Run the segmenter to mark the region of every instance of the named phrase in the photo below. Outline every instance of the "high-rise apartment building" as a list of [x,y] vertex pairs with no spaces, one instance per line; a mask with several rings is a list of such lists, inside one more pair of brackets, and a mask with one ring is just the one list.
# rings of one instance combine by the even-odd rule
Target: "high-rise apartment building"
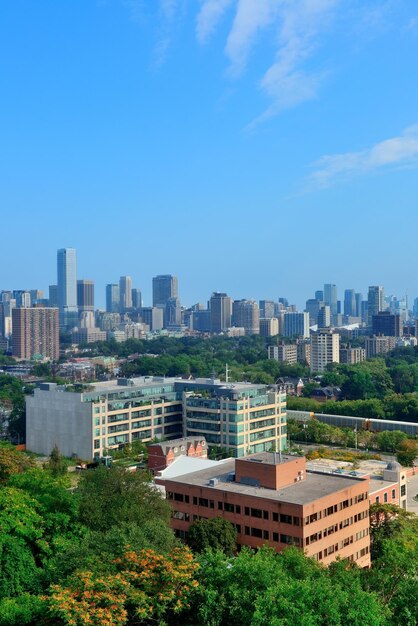
[[119,280],[119,307],[121,314],[127,310],[132,308],[132,280],[130,276],[121,276]]
[[211,297],[210,302],[210,328],[211,332],[216,334],[224,332],[231,326],[232,308],[232,300],[226,293],[214,292]]
[[21,359],[30,359],[36,355],[40,355],[51,360],[59,360],[59,318],[58,309],[40,307],[38,308],[15,308],[12,312],[13,325],[12,344],[12,352],[15,357]]
[[289,337],[296,336],[305,338],[309,338],[309,313],[305,312],[284,312],[284,330],[283,335]]
[[283,342],[275,346],[268,346],[268,360],[275,360],[281,362],[285,362],[289,364],[296,364],[298,359],[297,358],[297,344],[286,344]]
[[119,285],[115,284],[106,284],[106,312],[111,313],[119,313],[119,302],[120,300]]
[[386,353],[394,349],[396,344],[396,340],[395,337],[383,336],[371,336],[366,338],[365,342],[366,358],[371,358],[377,355]]
[[58,301],[60,322],[60,326],[66,329],[70,329],[77,325],[78,319],[77,296],[76,259],[76,250],[73,248],[58,249],[57,256],[57,281]]
[[176,276],[170,275],[158,275],[152,279],[153,301],[153,306],[165,309],[167,302],[170,298],[178,298],[178,280]]
[[323,328],[311,333],[311,359],[310,366],[311,372],[323,372],[326,368],[328,364],[335,363],[339,363],[339,355],[340,335],[329,329]]
[[356,316],[356,295],[354,289],[346,289],[344,293],[344,315],[352,317]]
[[87,311],[94,311],[94,282],[91,280],[82,279],[84,280],[77,280],[77,305],[80,313]]
[[377,314],[385,309],[384,290],[383,286],[369,286],[368,293],[368,319],[367,323],[370,328],[372,327],[373,316]]
[[232,305],[232,326],[244,328],[246,335],[260,334],[260,324],[259,307],[257,303],[253,301],[243,299],[243,300],[234,301]]

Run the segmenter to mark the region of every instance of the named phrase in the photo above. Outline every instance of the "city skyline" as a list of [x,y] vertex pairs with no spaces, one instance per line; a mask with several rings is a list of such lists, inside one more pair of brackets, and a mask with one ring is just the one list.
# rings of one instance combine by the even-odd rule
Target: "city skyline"
[[[179,299],[182,305],[188,307],[198,303],[207,304],[213,293],[220,293],[219,289],[209,289],[205,293],[203,287],[199,284],[199,292],[190,290],[191,285],[187,283],[187,277],[180,277],[175,274],[150,274],[144,277],[144,282],[139,283],[135,278],[135,272],[130,272],[125,275],[116,276],[117,272],[114,271],[111,278],[114,279],[114,283],[106,278],[103,284],[97,283],[94,278],[94,270],[79,262],[80,257],[78,249],[72,248],[62,248],[55,251],[55,255],[65,250],[69,250],[75,253],[77,260],[77,273],[73,278],[73,282],[82,281],[93,282],[94,290],[94,305],[96,309],[106,309],[106,289],[108,285],[116,284],[119,289],[119,283],[122,278],[129,278],[132,287],[141,292],[143,306],[153,306],[153,279],[169,276],[176,280],[176,294],[178,282]],[[248,289],[241,292],[223,287],[225,294],[233,300],[253,300],[257,302],[261,300],[271,300],[276,301],[280,298],[286,298],[290,305],[296,305],[298,311],[305,311],[306,300],[314,299],[316,291],[323,291],[328,286],[336,289],[337,299],[340,303],[342,313],[344,310],[345,292],[351,290],[362,295],[363,301],[367,301],[369,287],[376,283],[371,283],[360,288],[352,284],[347,285],[336,282],[330,283],[322,282],[309,287],[310,291],[304,294],[295,290],[295,280],[288,291],[270,291],[266,294],[259,286],[257,290],[257,295],[248,295]],[[46,284],[28,285],[24,286],[20,285],[0,284],[0,290],[9,290],[14,291],[18,290],[29,291],[35,289],[42,289],[48,298],[48,287],[57,284],[58,276],[55,268],[51,278]],[[400,299],[407,296],[409,309],[413,308],[414,301],[418,296],[418,286],[417,293],[402,292],[398,289],[389,289],[386,284],[382,283],[385,297],[395,296]],[[201,293],[200,299],[183,297],[183,293]],[[88,275],[90,279],[80,279],[80,275]],[[291,293],[298,294],[295,299],[290,298]],[[80,264],[83,269],[79,269]]]
[[411,2],[380,3],[375,0],[310,3],[247,2],[243,0],[191,2],[140,2],[26,3],[24,12],[20,4],[7,0],[1,4],[0,41],[3,74],[0,112],[3,122],[0,176],[0,201],[6,220],[0,255],[0,285],[46,287],[54,280],[50,262],[59,246],[77,248],[79,276],[94,279],[100,304],[104,285],[128,273],[150,303],[150,278],[168,271],[178,276],[183,302],[202,301],[213,291],[229,291],[233,297],[265,298],[283,294],[300,307],[306,295],[324,282],[365,292],[368,285],[383,284],[387,292],[417,294],[416,260],[410,234],[418,228],[417,141],[418,82],[414,80],[418,55],[417,9]]

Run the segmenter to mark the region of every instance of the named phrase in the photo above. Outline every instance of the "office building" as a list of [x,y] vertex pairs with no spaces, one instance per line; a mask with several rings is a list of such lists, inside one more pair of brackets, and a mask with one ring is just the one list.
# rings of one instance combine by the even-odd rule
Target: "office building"
[[311,333],[311,359],[310,368],[312,373],[319,373],[324,371],[329,363],[339,363],[339,350],[340,338],[338,333],[326,328],[319,328],[318,331]]
[[48,304],[49,308],[58,308],[58,286],[56,285],[49,285]]
[[232,308],[232,301],[230,297],[228,297],[226,293],[214,292],[210,299],[210,329],[212,334],[218,334],[226,331],[231,326]]
[[167,302],[170,298],[178,298],[178,280],[176,276],[170,275],[158,275],[152,279],[153,301],[153,306],[165,309]]
[[130,276],[121,276],[119,280],[119,310],[121,314],[128,310],[132,308],[132,280]]
[[167,498],[172,506],[171,525],[178,536],[186,540],[189,526],[195,519],[221,517],[233,523],[237,531],[237,544],[256,549],[267,543],[279,552],[291,545],[298,547],[311,557],[327,566],[338,558],[356,563],[360,567],[370,567],[369,502],[369,480],[307,471],[305,457],[293,457],[266,452],[241,459],[230,460],[208,468],[164,480]]
[[190,322],[190,329],[200,332],[206,333],[210,332],[211,328],[211,313],[209,309],[200,309],[192,311]]
[[260,300],[259,303],[259,308],[260,318],[269,319],[269,318],[273,318],[275,315],[275,302],[270,300]]
[[111,313],[118,313],[119,311],[120,296],[119,285],[115,284],[106,284],[106,312]]
[[279,320],[274,317],[270,318],[260,318],[259,325],[260,331],[260,335],[264,337],[270,337],[275,336],[279,334]]
[[373,316],[377,314],[385,309],[384,290],[383,286],[370,286],[368,292],[367,322],[367,325],[372,329],[372,324]]
[[77,294],[76,261],[76,250],[73,248],[58,249],[57,256],[57,289],[60,325],[63,329],[70,330],[77,325],[78,321]]
[[322,301],[324,301],[324,291],[322,290],[318,290],[316,291],[315,292],[315,296],[314,294],[315,299]]
[[44,291],[35,289],[34,290],[30,290],[30,294],[31,300],[32,305],[36,304],[39,301],[43,301],[45,300]]
[[283,334],[287,337],[297,336],[298,337],[309,338],[309,328],[310,324],[309,313],[305,312],[284,312],[284,329]]
[[344,316],[355,317],[356,315],[356,295],[354,289],[346,289],[344,293]]
[[30,292],[27,290],[14,290],[13,293],[13,299],[15,299],[17,308],[30,308],[32,305],[32,301]]
[[180,301],[178,297],[170,297],[167,301],[163,313],[163,318],[164,328],[177,327],[181,325],[181,315],[182,313]]
[[46,359],[55,360],[59,360],[59,318],[58,309],[54,308],[22,308],[13,308],[12,315],[12,352],[15,357],[19,359],[29,359],[39,355]]
[[140,315],[142,322],[149,326],[151,331],[158,331],[163,329],[163,310],[158,307],[142,307],[140,310]]
[[77,280],[77,303],[78,309],[80,314],[87,311],[94,311],[94,282],[91,280]]
[[242,457],[249,453],[272,449],[281,450],[286,447],[286,395],[279,387],[247,383],[224,383],[215,379],[203,379],[185,380],[172,378],[147,377],[134,379],[124,379],[103,383],[95,383],[88,391],[78,392],[69,390],[54,384],[44,384],[34,390],[34,395],[27,398],[27,449],[47,455],[56,443],[65,456],[76,456],[86,459],[103,455],[106,450],[138,440],[146,442],[154,438],[205,437],[208,443],[226,448],[231,456]]
[[138,309],[142,308],[142,295],[141,290],[137,288],[133,288],[132,291],[132,306],[134,309]]
[[331,325],[331,313],[330,306],[328,305],[323,305],[322,307],[321,305],[318,315],[317,322],[318,328],[329,328]]
[[334,284],[324,284],[324,295],[323,300],[325,304],[330,306],[331,316],[331,322],[335,323],[334,321],[338,313],[338,307],[337,286]]
[[403,333],[403,323],[399,314],[394,314],[389,311],[381,311],[377,314],[372,316],[372,331],[373,335],[380,335],[396,337],[401,337]]
[[355,293],[355,301],[356,305],[355,310],[355,317],[362,318],[362,307],[363,297],[361,293]]
[[250,335],[259,334],[260,328],[259,305],[254,301],[242,299],[244,300],[235,300],[232,305],[232,325],[235,327],[242,327],[245,331],[245,335]]
[[305,310],[309,315],[309,325],[312,326],[316,325],[318,322],[318,316],[320,309],[324,305],[323,301],[315,299],[308,299],[305,306]]

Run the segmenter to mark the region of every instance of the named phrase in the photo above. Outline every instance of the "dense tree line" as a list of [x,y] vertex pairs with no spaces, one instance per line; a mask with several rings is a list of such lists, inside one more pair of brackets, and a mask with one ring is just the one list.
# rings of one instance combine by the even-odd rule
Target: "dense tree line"
[[78,476],[68,473],[57,449],[43,467],[10,446],[0,446],[0,626],[134,626],[151,624],[216,626],[249,624],[255,626],[309,625],[328,626],[415,626],[418,618],[417,577],[417,518],[389,505],[373,508],[371,516],[373,568],[363,571],[343,560],[325,568],[296,549],[291,547],[278,555],[267,546],[255,552],[249,549],[235,550],[235,530],[229,523],[219,519],[195,522],[190,537],[191,550],[177,541],[169,527],[170,508],[144,472],[130,473],[116,467],[87,471]]

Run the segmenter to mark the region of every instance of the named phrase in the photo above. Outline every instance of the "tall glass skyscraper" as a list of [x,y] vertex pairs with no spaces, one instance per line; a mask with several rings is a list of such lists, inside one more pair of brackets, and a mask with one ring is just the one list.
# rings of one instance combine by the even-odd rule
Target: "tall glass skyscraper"
[[57,280],[58,302],[60,323],[60,327],[69,330],[78,324],[77,290],[76,259],[76,250],[73,248],[58,249],[57,256]]

